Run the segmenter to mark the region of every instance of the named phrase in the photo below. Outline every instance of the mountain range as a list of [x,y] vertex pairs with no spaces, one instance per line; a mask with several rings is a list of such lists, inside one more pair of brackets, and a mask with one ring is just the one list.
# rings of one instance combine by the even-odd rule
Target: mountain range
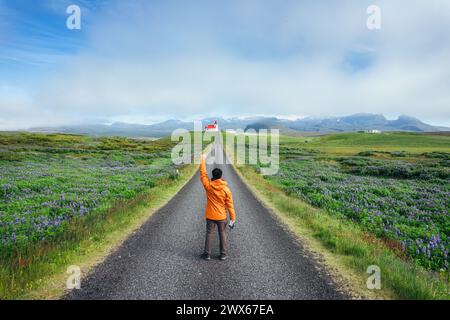
[[[240,129],[246,130],[251,129],[270,129],[274,128],[278,129],[283,133],[288,133],[297,134],[302,133],[317,134],[339,132],[349,132],[370,130],[391,131],[427,132],[442,131],[450,131],[450,128],[432,126],[412,117],[404,115],[400,116],[395,120],[388,120],[383,115],[377,114],[355,114],[350,116],[338,117],[312,118],[306,118],[291,120],[274,117],[219,118],[206,118],[202,120],[203,126],[217,120],[221,130],[231,129],[235,130]],[[39,132],[55,132],[62,133],[83,134],[99,136],[119,136],[142,137],[159,137],[171,134],[173,130],[180,128],[189,130],[193,130],[193,121],[169,120],[163,122],[149,125],[136,124],[117,122],[110,124],[76,125],[72,125],[53,127],[46,127],[32,128],[28,131]]]

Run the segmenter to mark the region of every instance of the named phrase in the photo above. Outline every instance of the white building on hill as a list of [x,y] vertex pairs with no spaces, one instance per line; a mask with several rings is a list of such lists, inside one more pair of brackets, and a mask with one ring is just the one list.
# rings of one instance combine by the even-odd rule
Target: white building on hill
[[217,121],[218,120],[214,121],[214,124],[206,125],[205,127],[205,131],[210,132],[218,132],[219,130]]

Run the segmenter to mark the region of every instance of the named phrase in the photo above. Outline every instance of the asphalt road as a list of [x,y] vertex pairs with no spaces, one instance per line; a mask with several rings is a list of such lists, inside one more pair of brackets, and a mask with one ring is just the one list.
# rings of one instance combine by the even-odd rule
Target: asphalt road
[[[204,213],[205,201],[204,190],[200,182],[198,172],[173,199],[151,217],[136,233],[131,236],[112,254],[81,281],[81,289],[72,291],[65,296],[66,299],[347,299],[346,295],[339,292],[333,281],[304,250],[301,246],[253,196],[245,185],[229,165],[214,165],[223,169],[223,177],[228,183],[233,194],[237,218],[236,228],[229,232],[229,259],[225,261],[218,260],[218,235],[216,234],[213,249],[213,258],[210,262],[199,259],[204,247],[205,225]],[[209,175],[214,166],[208,166]]]

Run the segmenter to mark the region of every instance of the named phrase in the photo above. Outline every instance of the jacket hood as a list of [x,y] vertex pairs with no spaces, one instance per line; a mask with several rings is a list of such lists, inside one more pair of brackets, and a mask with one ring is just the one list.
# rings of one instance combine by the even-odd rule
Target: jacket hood
[[227,182],[221,179],[216,179],[218,180],[211,181],[211,187],[216,190],[221,190],[225,187],[227,186]]

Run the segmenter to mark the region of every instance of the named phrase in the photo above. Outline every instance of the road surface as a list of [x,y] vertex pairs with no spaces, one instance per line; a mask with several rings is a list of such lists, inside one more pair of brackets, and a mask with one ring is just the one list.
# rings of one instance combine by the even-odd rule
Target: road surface
[[[228,183],[233,194],[237,218],[236,228],[229,232],[229,259],[225,261],[218,260],[218,237],[216,233],[213,249],[213,259],[209,261],[201,260],[199,256],[203,251],[205,231],[204,209],[205,205],[205,193],[200,181],[198,172],[180,191],[174,198],[152,216],[136,233],[131,236],[112,254],[81,281],[81,289],[72,291],[63,298],[70,299],[345,299],[349,297],[338,291],[330,276],[318,269],[318,265],[307,254],[298,243],[254,197],[229,165],[214,165],[223,169],[223,177]],[[207,166],[210,175],[212,166]]]

